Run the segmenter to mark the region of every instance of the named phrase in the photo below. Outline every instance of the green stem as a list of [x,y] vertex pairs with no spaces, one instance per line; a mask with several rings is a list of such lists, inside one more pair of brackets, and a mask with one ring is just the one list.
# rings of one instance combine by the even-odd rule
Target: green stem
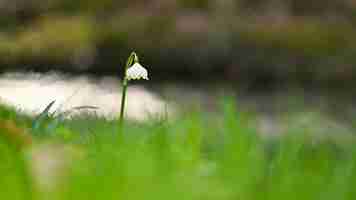
[[121,102],[121,107],[120,111],[119,124],[121,128],[123,126],[124,116],[125,103],[126,99],[127,84],[127,80],[128,79],[124,78],[123,83],[123,88]]
[[128,83],[128,81],[126,77],[126,73],[127,69],[134,63],[139,61],[138,60],[137,56],[135,52],[132,52],[128,58],[126,64],[124,71],[124,75],[123,82],[122,81],[123,88],[121,100],[121,106],[120,111],[119,122],[120,130],[122,130],[124,119],[125,104],[126,100],[126,95]]

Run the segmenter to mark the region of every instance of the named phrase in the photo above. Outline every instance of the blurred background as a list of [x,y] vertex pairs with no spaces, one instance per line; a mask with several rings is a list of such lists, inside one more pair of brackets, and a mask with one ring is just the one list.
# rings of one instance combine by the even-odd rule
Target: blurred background
[[[137,83],[164,100],[178,104],[197,104],[208,110],[213,110],[220,95],[237,95],[241,108],[271,115],[275,113],[310,110],[327,114],[343,123],[353,122],[356,68],[356,0],[162,0],[76,0],[0,0],[0,69],[3,74],[16,71],[22,73],[19,79],[23,81],[27,75],[31,73],[31,80],[38,78],[38,73],[45,76],[54,71],[71,77],[68,83],[76,77],[90,77],[96,79],[110,76],[116,79],[122,77],[125,60],[132,50],[136,50],[142,64],[148,68],[151,81]],[[16,84],[12,83],[6,87],[16,89]],[[14,91],[9,90],[9,96],[13,95]],[[44,101],[41,106],[46,106]]]

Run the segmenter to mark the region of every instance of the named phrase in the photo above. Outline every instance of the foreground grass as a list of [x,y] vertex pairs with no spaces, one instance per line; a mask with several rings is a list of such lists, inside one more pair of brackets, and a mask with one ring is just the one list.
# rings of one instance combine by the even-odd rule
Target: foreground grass
[[[291,129],[289,136],[271,141],[262,140],[251,124],[249,118],[236,110],[233,104],[225,103],[221,116],[214,117],[198,112],[193,112],[174,120],[153,120],[143,123],[126,123],[122,137],[118,136],[118,126],[116,121],[110,121],[90,115],[83,115],[70,120],[57,121],[49,119],[34,127],[34,119],[7,108],[0,108],[0,156],[2,160],[0,167],[0,199],[56,199],[60,200],[75,199],[130,199],[220,199],[266,200],[299,199],[356,199],[356,147],[345,147],[326,141],[315,142],[304,129]],[[56,161],[58,167],[48,164],[48,160]]]

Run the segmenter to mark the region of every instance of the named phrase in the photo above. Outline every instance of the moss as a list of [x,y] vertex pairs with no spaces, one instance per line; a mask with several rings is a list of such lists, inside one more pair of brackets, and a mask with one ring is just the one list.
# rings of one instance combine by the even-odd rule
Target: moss
[[298,51],[306,55],[325,55],[323,56],[333,55],[342,49],[350,48],[356,44],[356,40],[351,36],[356,34],[356,30],[348,26],[333,24],[335,25],[328,25],[322,24],[315,22],[317,23],[290,23],[275,27],[271,26],[267,27],[264,25],[251,26],[246,29],[242,29],[241,34],[244,39],[257,45],[266,46],[277,46],[294,51]]
[[197,9],[205,10],[209,8],[209,4],[212,2],[208,0],[179,0],[178,3],[182,8]]
[[[72,55],[76,52],[81,49],[91,48],[93,45],[93,27],[89,19],[82,17],[47,16],[38,20],[31,26],[16,35],[13,39],[15,52],[19,55],[27,56],[40,57],[60,58],[63,59]],[[62,32],[65,31],[65,34]]]

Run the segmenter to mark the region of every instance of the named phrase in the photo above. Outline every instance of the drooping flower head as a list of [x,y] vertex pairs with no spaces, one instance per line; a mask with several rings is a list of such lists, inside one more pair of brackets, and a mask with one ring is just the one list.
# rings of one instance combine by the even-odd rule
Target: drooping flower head
[[127,80],[138,80],[142,78],[142,79],[149,80],[148,77],[148,73],[146,69],[141,65],[138,63],[136,63],[129,68],[128,68],[126,72],[126,76]]
[[130,67],[126,70],[126,79],[129,80],[137,80],[142,79],[149,80],[148,75],[148,71],[140,64],[139,63],[136,54],[134,54],[135,58],[134,59],[135,63]]

